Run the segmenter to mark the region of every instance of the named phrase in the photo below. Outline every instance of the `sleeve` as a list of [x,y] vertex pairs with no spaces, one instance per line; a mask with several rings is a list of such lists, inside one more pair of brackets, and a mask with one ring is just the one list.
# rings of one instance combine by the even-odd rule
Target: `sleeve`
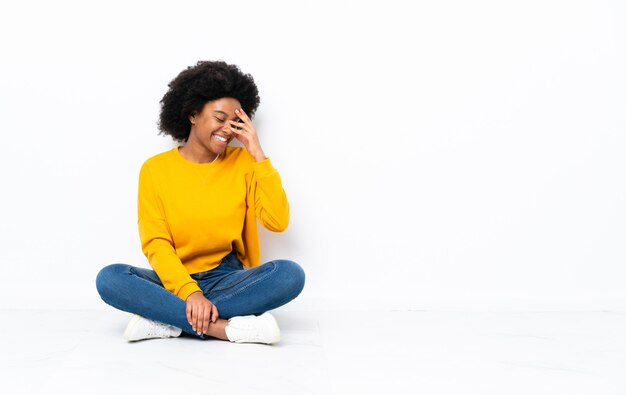
[[256,217],[265,228],[271,231],[277,232],[281,232],[285,230],[289,224],[290,210],[289,204],[278,172],[272,165],[269,158],[262,161],[253,163],[253,188]]
[[166,289],[184,300],[192,293],[201,290],[194,279],[190,276],[180,259],[176,254],[172,237],[164,213],[162,202],[157,191],[157,186],[153,179],[149,165],[145,162],[141,169],[139,179],[138,204],[138,227],[143,253],[147,258],[150,265],[156,272]]

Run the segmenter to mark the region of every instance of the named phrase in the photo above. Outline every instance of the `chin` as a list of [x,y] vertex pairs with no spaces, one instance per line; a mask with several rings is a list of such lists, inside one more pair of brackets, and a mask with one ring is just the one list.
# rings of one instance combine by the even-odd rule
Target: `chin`
[[216,147],[210,147],[210,149],[214,154],[218,154],[221,155],[225,152],[228,145],[224,146]]

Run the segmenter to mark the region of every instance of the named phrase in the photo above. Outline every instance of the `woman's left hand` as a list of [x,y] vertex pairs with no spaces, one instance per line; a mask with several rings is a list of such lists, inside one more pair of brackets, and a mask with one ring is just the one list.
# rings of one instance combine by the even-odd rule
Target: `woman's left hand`
[[267,159],[261,147],[256,130],[247,114],[241,109],[236,109],[235,112],[242,122],[229,121],[231,125],[230,128],[233,133],[235,133],[237,140],[241,142],[249,153],[253,156],[256,161],[261,161]]

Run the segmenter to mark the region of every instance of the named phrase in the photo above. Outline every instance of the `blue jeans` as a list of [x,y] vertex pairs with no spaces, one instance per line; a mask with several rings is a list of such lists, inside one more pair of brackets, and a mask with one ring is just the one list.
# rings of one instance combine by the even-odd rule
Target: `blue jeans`
[[[204,295],[208,299],[216,306],[220,318],[227,319],[235,316],[258,315],[283,305],[297,297],[304,287],[305,277],[304,271],[297,263],[287,260],[276,260],[251,268],[244,268],[234,252],[225,257],[216,269],[190,275],[196,280]],[[202,339],[212,338],[203,334],[199,335],[193,330],[186,317],[186,302],[169,291],[165,289],[157,274],[152,270],[124,264],[113,264],[103,268],[97,275],[96,286],[101,298],[108,304],[123,311],[138,314],[144,317],[180,328],[186,333]]]

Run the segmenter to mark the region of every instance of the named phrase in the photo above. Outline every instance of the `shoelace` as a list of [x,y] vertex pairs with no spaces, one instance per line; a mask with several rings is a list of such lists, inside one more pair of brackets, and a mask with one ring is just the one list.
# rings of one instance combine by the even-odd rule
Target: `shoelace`
[[234,328],[240,331],[245,331],[246,335],[245,337],[247,341],[256,341],[260,342],[266,340],[261,336],[262,328],[260,328],[258,318],[253,318],[255,319],[249,320],[236,322]]
[[171,331],[169,326],[152,320],[147,320],[149,325],[146,331],[147,335],[150,336],[158,336],[160,337],[169,336]]

